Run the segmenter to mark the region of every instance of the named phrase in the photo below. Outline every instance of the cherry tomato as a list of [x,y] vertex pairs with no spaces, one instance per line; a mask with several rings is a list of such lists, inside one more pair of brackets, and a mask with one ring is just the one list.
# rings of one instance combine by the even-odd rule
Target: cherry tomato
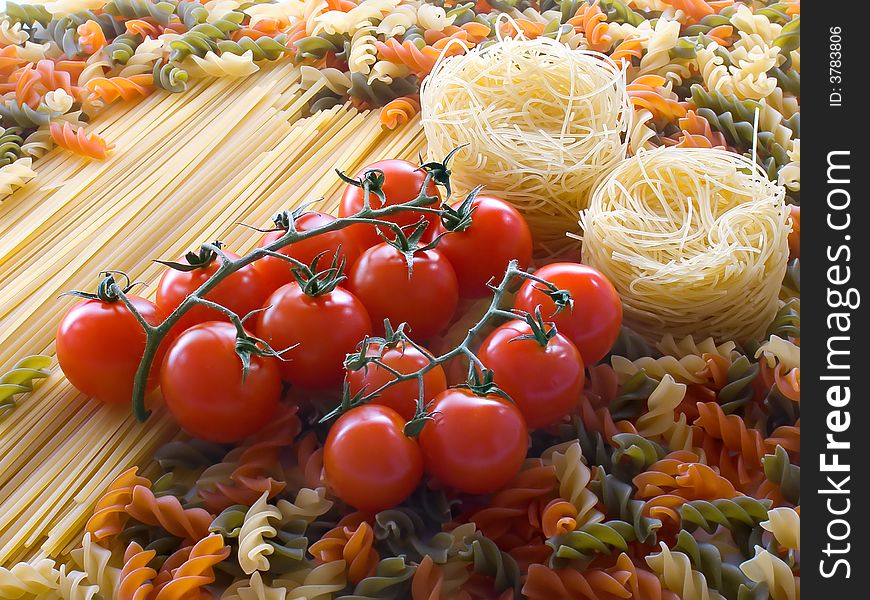
[[280,351],[295,346],[283,353],[280,368],[283,379],[292,384],[307,388],[320,389],[340,384],[344,375],[344,360],[347,354],[354,352],[359,342],[372,333],[372,324],[365,307],[353,294],[341,288],[314,297],[306,295],[297,283],[291,283],[278,289],[267,301],[267,308],[257,316],[256,333],[275,350]]
[[522,413],[529,428],[540,428],[557,422],[576,406],[584,386],[585,377],[583,360],[578,350],[570,340],[558,333],[548,341],[545,348],[536,339],[518,339],[519,336],[531,335],[532,329],[527,323],[517,320],[505,324],[496,329],[483,343],[477,354],[485,366],[493,371],[495,384],[510,396]]
[[788,244],[790,255],[790,259],[800,258],[800,205],[789,205],[790,214],[792,221],[792,230],[788,236]]
[[[225,278],[204,297],[231,310],[241,317],[262,307],[271,290],[267,281],[252,263]],[[185,272],[169,268],[162,275],[158,285],[156,303],[167,315],[180,305],[183,301],[217,271],[222,259],[218,257],[208,265]],[[216,310],[200,305],[190,308],[181,318],[177,324],[180,331],[200,323],[215,320],[228,320],[226,316]],[[226,255],[232,260],[239,259],[238,255],[225,251]],[[184,264],[188,261],[184,258],[178,262]]]
[[520,410],[514,405],[496,396],[478,397],[468,390],[451,388],[436,397],[432,410],[432,420],[425,424],[419,439],[427,470],[443,483],[464,493],[481,494],[494,492],[509,482],[519,470],[525,458],[528,445],[528,430]]
[[436,248],[446,256],[455,270],[459,284],[460,294],[464,297],[481,297],[491,295],[487,283],[493,278],[497,284],[503,276],[510,260],[517,259],[521,268],[528,266],[532,258],[532,236],[527,223],[520,213],[507,202],[491,196],[479,195],[472,202],[472,225],[464,231],[448,233],[442,224],[436,234],[446,233]]
[[[421,190],[427,173],[418,166],[406,160],[389,159],[375,162],[362,169],[354,178],[359,179],[366,171],[379,170],[384,173],[385,178],[382,190],[386,198],[385,204],[374,194],[370,194],[370,206],[376,209],[388,205],[401,204],[412,200],[418,196]],[[359,212],[363,208],[364,190],[356,186],[348,185],[343,194],[339,209],[339,217],[349,217]],[[366,249],[375,245],[382,241],[374,226],[365,224],[351,226],[348,230],[352,230],[361,248]],[[383,219],[404,226],[413,225],[425,217],[430,223],[429,230],[433,232],[437,224],[437,216],[420,212],[409,211]],[[430,181],[427,190],[427,195],[439,198],[432,206],[437,208],[440,204],[440,195],[436,185]],[[384,231],[391,239],[394,237],[390,231]]]
[[212,321],[197,325],[183,332],[170,347],[164,359],[160,379],[161,389],[168,408],[180,426],[192,436],[217,443],[235,442],[257,432],[271,420],[276,411],[282,390],[277,358],[266,356],[251,356],[250,366],[245,377],[241,359],[236,352],[236,328],[229,323]]
[[[131,403],[134,378],[146,346],[146,335],[140,324],[121,300],[110,302],[94,299],[80,300],[70,308],[61,320],[56,334],[56,349],[59,365],[70,383],[81,392],[89,396],[108,403]],[[166,315],[153,303],[140,297],[128,295],[129,300],[150,325],[159,325]],[[147,390],[155,389],[163,352],[168,345],[161,345],[162,351],[158,349],[147,383]]]
[[[395,410],[406,420],[411,420],[416,412],[416,405],[419,394],[419,383],[415,379],[394,384],[384,390],[372,401],[378,404],[387,406]],[[409,374],[417,371],[430,363],[425,355],[413,346],[402,344],[383,350],[380,360],[388,367],[402,374]],[[348,372],[347,379],[351,396],[365,389],[365,393],[370,393],[396,378],[388,371],[377,365],[367,365],[362,369]],[[423,375],[424,395],[424,402],[428,402],[447,388],[445,372],[440,365],[436,365]],[[370,347],[368,354],[372,356],[377,355],[378,348]]]
[[388,317],[394,327],[405,321],[408,325],[410,335],[416,340],[426,340],[442,332],[452,320],[458,301],[458,288],[455,274],[449,262],[438,250],[420,251],[414,254],[412,273],[409,278],[408,266],[404,254],[385,242],[366,250],[348,274],[347,287],[361,300],[368,310],[376,333],[384,334],[383,320]]
[[[346,228],[320,234],[284,247],[277,252],[296,259],[309,266],[316,256],[323,254],[318,262],[318,272],[328,269],[337,255],[345,260],[345,269],[350,268],[360,255],[360,249],[354,236]],[[253,263],[268,281],[269,288],[274,291],[281,286],[295,281],[291,271],[293,267],[291,263],[271,256],[267,256]],[[316,212],[309,212],[300,216],[296,221],[296,227],[301,232],[309,231],[327,225],[336,220],[332,215]],[[266,233],[260,240],[257,247],[265,247],[285,235],[285,230]]]
[[423,463],[418,443],[403,433],[404,419],[392,409],[383,405],[367,404],[352,409],[341,416],[330,429],[324,448],[324,466],[327,482],[340,499],[361,511],[376,512],[396,506],[408,497],[422,480]]
[[555,323],[559,332],[573,342],[581,354],[585,365],[592,365],[605,356],[611,349],[619,333],[622,322],[622,304],[614,287],[604,275],[592,267],[577,263],[554,263],[537,270],[534,275],[570,292],[573,300],[573,310],[565,308],[557,314],[555,305],[551,298],[539,290],[540,284],[530,279],[523,283],[515,299],[515,308],[531,313],[540,305],[543,319]]

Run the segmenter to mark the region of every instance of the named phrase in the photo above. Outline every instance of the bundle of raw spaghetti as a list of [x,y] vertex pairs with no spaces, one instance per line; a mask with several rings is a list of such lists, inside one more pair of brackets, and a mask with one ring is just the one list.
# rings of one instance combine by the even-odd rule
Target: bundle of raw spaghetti
[[752,160],[734,153],[711,149],[669,148],[640,153],[619,165],[594,189],[589,208],[581,214],[583,262],[598,268],[612,281],[623,301],[625,322],[652,342],[668,333],[678,338],[686,335],[709,336],[722,340],[759,339],[777,311],[777,296],[786,268],[790,224],[783,188],[768,180]]
[[422,117],[431,159],[441,159],[455,147],[466,145],[452,160],[453,183],[461,192],[480,185],[512,202],[526,217],[538,243],[553,251],[567,242],[564,232],[574,225],[578,209],[586,208],[590,191],[597,178],[624,158],[626,149],[623,136],[629,124],[631,112],[623,71],[609,57],[595,52],[569,49],[565,44],[546,37],[531,39],[506,37],[458,56],[442,58],[421,86]]

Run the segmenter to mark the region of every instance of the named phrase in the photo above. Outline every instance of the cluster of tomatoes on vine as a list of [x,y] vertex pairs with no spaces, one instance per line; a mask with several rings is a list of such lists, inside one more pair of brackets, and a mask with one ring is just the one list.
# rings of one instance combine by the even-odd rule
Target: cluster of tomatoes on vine
[[[149,391],[159,386],[167,407],[182,428],[195,437],[222,443],[237,442],[261,429],[273,418],[288,385],[298,390],[334,390],[342,399],[324,445],[325,477],[336,495],[360,510],[376,511],[399,504],[416,488],[426,471],[447,487],[478,495],[499,489],[515,475],[526,456],[530,430],[555,425],[575,409],[584,386],[584,367],[600,360],[610,349],[621,327],[622,307],[613,286],[593,268],[570,262],[548,264],[531,274],[514,267],[515,281],[504,280],[509,265],[532,266],[532,236],[524,218],[508,202],[476,191],[458,202],[441,204],[440,184],[450,194],[446,162],[420,166],[404,160],[384,160],[368,166],[344,189],[338,217],[316,212],[282,213],[258,244],[263,249],[294,228],[297,232],[324,230],[242,266],[217,282],[196,304],[188,299],[227,262],[241,258],[215,242],[166,265],[153,302],[129,293],[132,286],[117,284],[116,273],[107,272],[97,294],[87,294],[62,317],[57,336],[58,363],[71,383],[83,393],[109,403],[129,403],[147,341],[143,323],[155,327],[185,303],[180,317],[161,341],[146,383]],[[460,300],[493,295],[498,297],[484,318],[505,321],[482,340],[443,356],[426,349],[455,319]],[[354,217],[364,209],[404,204],[423,197],[431,198],[434,207],[397,212],[376,225]],[[445,365],[447,355],[452,360],[469,360],[469,385],[449,388]],[[515,294],[512,310],[496,306],[509,285]]]

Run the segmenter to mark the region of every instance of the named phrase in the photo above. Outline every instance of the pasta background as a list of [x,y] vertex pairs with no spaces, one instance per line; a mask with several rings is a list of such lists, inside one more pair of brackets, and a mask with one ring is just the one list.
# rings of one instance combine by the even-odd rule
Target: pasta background
[[[791,237],[783,285],[771,278],[771,311],[746,340],[692,338],[673,326],[664,335],[624,328],[610,356],[591,368],[576,410],[555,426],[534,432],[529,458],[514,479],[491,497],[455,497],[422,485],[405,504],[373,515],[349,512],[323,482],[323,450],[306,417],[288,408],[268,427],[233,449],[183,437],[155,397],[154,414],[144,426],[134,422],[126,407],[108,407],[81,397],[38,352],[51,356],[58,314],[73,301],[56,297],[67,289],[92,287],[100,269],[115,267],[152,286],[161,269],[150,260],[175,256],[216,237],[238,252],[251,249],[260,234],[237,224],[263,226],[275,212],[313,200],[312,209],[332,211],[341,186],[332,168],[352,171],[383,157],[414,159],[424,149],[418,87],[442,53],[485,44],[516,29],[529,39],[603,52],[624,66],[627,132],[614,138],[635,157],[664,146],[756,154],[761,176],[783,186],[790,218],[800,220],[799,4],[689,0],[548,0],[498,3],[507,20],[489,5],[391,0],[281,0],[277,2],[111,0],[107,12],[131,17],[126,23],[87,12],[70,17],[75,27],[52,25],[51,42],[32,43],[27,30],[0,20],[0,72],[13,72],[0,105],[0,192],[13,192],[0,205],[0,389],[0,598],[198,597],[201,587],[215,582],[225,598],[532,598],[565,596],[643,598],[799,598],[800,452],[800,267]],[[55,0],[15,9],[38,21],[103,5],[95,0]],[[75,63],[61,54],[95,50],[107,42],[106,51]],[[54,142],[107,160],[98,163],[63,151]],[[464,334],[465,315],[446,337]],[[756,141],[751,121],[758,113],[760,130]]]

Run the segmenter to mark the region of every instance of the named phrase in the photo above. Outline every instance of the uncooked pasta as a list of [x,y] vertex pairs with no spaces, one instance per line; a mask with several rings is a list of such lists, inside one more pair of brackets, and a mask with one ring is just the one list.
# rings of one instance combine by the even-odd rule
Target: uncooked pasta
[[460,55],[442,59],[421,86],[421,106],[430,159],[442,159],[453,149],[464,145],[451,162],[454,185],[464,191],[480,184],[512,202],[525,215],[539,244],[551,251],[569,242],[564,233],[575,224],[577,211],[586,207],[590,190],[597,178],[624,158],[626,147],[623,135],[628,129],[632,113],[626,91],[624,72],[607,56],[592,51],[576,50],[547,37],[528,39],[522,36],[500,38],[496,42]]
[[656,341],[666,333],[679,337],[691,334],[725,340],[760,339],[778,309],[777,299],[788,258],[787,236],[791,228],[783,188],[768,180],[751,159],[724,150],[695,148],[668,148],[640,153],[614,169],[595,189],[588,209],[581,216],[584,262],[604,272],[622,297],[625,322],[650,341]]

